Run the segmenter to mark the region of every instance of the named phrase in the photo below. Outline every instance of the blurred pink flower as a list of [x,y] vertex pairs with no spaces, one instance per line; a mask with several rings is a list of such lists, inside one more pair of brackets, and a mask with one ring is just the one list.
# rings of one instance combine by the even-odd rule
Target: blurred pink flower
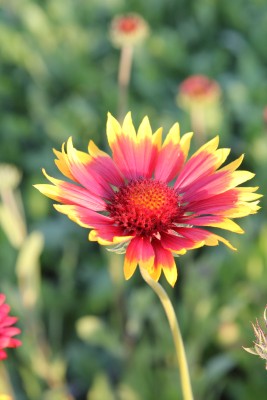
[[17,347],[21,345],[21,341],[12,337],[21,332],[19,328],[12,326],[17,320],[17,318],[9,316],[10,309],[9,305],[5,303],[5,298],[6,298],[4,294],[0,293],[0,360],[6,359],[7,355],[4,349],[9,348],[13,348]]
[[120,15],[115,17],[112,21],[110,31],[110,38],[112,42],[115,47],[121,47],[131,45],[129,46],[135,45],[141,42],[148,34],[149,28],[147,22],[139,15],[135,13],[128,13],[130,14]]
[[187,103],[194,102],[211,102],[217,100],[221,96],[221,91],[220,87],[216,81],[209,78],[203,75],[192,75],[181,83],[179,91],[180,95],[182,101]]
[[177,96],[177,105],[189,113],[192,128],[196,135],[196,139],[201,143],[205,141],[209,133],[219,130],[222,118],[222,115],[220,105],[221,90],[219,84],[215,81],[203,75],[192,75],[182,82],[179,88]]

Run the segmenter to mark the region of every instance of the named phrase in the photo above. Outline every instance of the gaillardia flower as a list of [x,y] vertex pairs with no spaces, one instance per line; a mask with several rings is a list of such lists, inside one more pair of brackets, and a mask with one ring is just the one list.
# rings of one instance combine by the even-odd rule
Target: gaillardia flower
[[160,128],[153,134],[148,118],[144,118],[137,132],[137,134],[129,112],[121,125],[109,113],[107,124],[107,138],[112,151],[112,158],[90,141],[88,148],[89,154],[74,149],[71,137],[62,147],[62,151],[55,151],[57,158],[55,162],[60,171],[74,183],[68,182],[51,177],[43,170],[44,174],[52,184],[35,185],[42,193],[62,204],[54,207],[59,211],[83,227],[91,229],[88,240],[97,241],[102,245],[114,246],[113,250],[125,253],[124,270],[125,278],[129,280],[138,265],[146,269],[154,280],[158,280],[163,270],[167,280],[173,286],[177,278],[177,270],[173,256],[184,254],[187,250],[197,248],[204,245],[215,246],[221,241],[234,250],[228,241],[205,228],[213,227],[225,229],[239,233],[244,232],[232,219],[254,213],[258,210],[257,199],[261,196],[254,193],[258,187],[236,187],[254,176],[250,171],[235,171],[242,162],[243,156],[220,169],[229,154],[229,149],[217,149],[219,140],[217,136],[204,145],[186,162],[192,133],[187,133],[180,138],[179,127],[177,123],[171,128],[162,145]]
[[6,359],[7,357],[6,351],[3,349],[9,348],[13,348],[17,347],[21,345],[21,341],[12,337],[20,333],[20,329],[16,327],[12,326],[17,320],[17,318],[9,316],[10,309],[9,305],[5,303],[5,295],[0,292],[0,360]]
[[179,99],[182,104],[187,108],[194,102],[201,103],[211,103],[218,100],[221,95],[221,90],[219,84],[214,80],[207,77],[203,75],[192,75],[183,81],[180,86],[179,91]]
[[214,80],[202,75],[192,75],[186,79],[180,84],[177,95],[177,105],[189,113],[192,128],[195,133],[199,143],[204,143],[206,136],[218,129],[221,123],[222,118],[221,105],[220,106],[221,90],[219,84]]
[[144,40],[148,36],[149,28],[147,22],[139,15],[135,13],[128,13],[130,14],[120,15],[116,16],[112,21],[110,29],[110,38],[114,46],[120,48],[124,46],[132,46],[138,44]]

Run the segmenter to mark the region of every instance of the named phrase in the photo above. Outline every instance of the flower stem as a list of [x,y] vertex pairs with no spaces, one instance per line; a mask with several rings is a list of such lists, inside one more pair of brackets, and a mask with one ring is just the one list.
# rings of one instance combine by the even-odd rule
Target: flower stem
[[[15,398],[8,371],[3,362],[0,365],[0,389],[1,393],[5,393]],[[0,397],[1,399],[1,394]]]
[[183,395],[183,400],[193,400],[193,396],[190,379],[188,366],[183,342],[178,322],[175,313],[173,306],[166,292],[160,284],[152,279],[149,274],[144,268],[140,268],[141,275],[146,282],[154,291],[158,296],[162,304],[169,322],[170,327],[175,345],[177,358],[180,372],[180,376]]
[[122,121],[125,115],[127,109],[128,99],[128,89],[131,73],[132,62],[133,56],[133,47],[129,45],[126,45],[121,48],[121,52],[119,68],[118,77],[119,93],[118,116],[120,121]]
[[196,139],[198,141],[198,145],[202,145],[206,141],[205,132],[206,129],[205,124],[204,110],[203,106],[199,106],[198,104],[194,104],[191,106],[190,113],[191,123],[193,132],[195,133]]

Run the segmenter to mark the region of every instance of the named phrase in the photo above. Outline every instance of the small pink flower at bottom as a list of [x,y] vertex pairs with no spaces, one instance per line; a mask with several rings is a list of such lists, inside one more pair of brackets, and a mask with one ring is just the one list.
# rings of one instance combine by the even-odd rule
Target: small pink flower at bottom
[[[21,341],[12,337],[21,333],[19,328],[13,326],[18,318],[9,316],[10,309],[9,305],[5,303],[5,298],[6,298],[4,294],[0,293],[0,360],[6,359],[7,357],[6,351],[3,349],[9,348],[13,348],[17,347],[21,345]],[[1,400],[1,395],[0,398]]]

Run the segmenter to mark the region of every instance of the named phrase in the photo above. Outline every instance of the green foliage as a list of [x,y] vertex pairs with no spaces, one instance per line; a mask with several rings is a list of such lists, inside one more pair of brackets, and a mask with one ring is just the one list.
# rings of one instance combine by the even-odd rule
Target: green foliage
[[[158,300],[137,274],[127,283],[121,276],[123,255],[116,258],[87,240],[87,232],[53,210],[51,201],[38,194],[31,185],[45,181],[40,170],[44,166],[51,175],[57,175],[53,162],[52,147],[58,148],[72,134],[75,146],[85,150],[90,138],[106,149],[105,125],[107,111],[117,114],[118,95],[117,76],[120,51],[113,48],[108,37],[109,24],[114,15],[128,11],[136,11],[146,19],[150,26],[150,37],[135,51],[128,106],[137,125],[144,115],[148,115],[154,129],[163,126],[165,131],[178,119],[183,133],[191,129],[189,115],[176,105],[177,88],[183,79],[194,73],[201,73],[216,79],[221,86],[223,94],[221,105],[223,117],[217,131],[206,133],[209,137],[219,133],[222,146],[232,147],[231,160],[245,151],[245,167],[255,172],[254,185],[259,185],[263,194],[266,186],[267,125],[263,122],[263,109],[267,104],[266,47],[267,25],[267,6],[264,0],[245,1],[185,0],[175,1],[71,0],[2,0],[0,7],[0,161],[14,164],[24,173],[20,188],[26,215],[28,234],[24,249],[13,247],[1,227],[0,234],[1,292],[5,292],[14,314],[18,315],[23,347],[9,352],[9,359],[5,362],[17,400],[67,399],[67,392],[78,400],[118,399],[127,400],[177,399],[181,394],[173,345],[166,319]],[[261,212],[240,222],[247,232],[241,236],[226,234],[239,250],[235,254],[221,246],[193,252],[177,260],[180,276],[174,290],[168,288],[181,324],[188,356],[196,400],[243,399],[264,398],[267,389],[265,363],[243,351],[242,346],[251,347],[253,338],[250,322],[262,314],[266,301],[267,280],[266,263],[266,201],[263,197]],[[35,240],[33,248],[26,244]],[[40,264],[36,259],[41,250]]]

